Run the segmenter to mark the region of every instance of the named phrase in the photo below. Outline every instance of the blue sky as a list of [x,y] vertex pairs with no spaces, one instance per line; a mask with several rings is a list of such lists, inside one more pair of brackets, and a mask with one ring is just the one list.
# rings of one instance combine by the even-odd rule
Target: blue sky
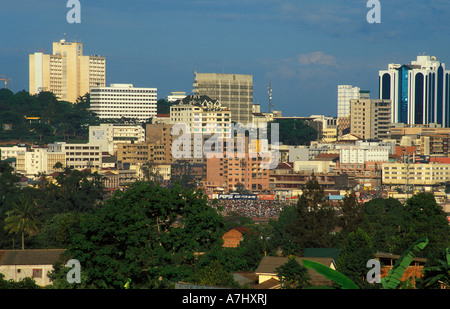
[[388,63],[409,63],[422,53],[435,56],[450,68],[450,0],[381,0],[381,24],[367,23],[367,0],[323,0],[319,1],[285,0],[137,0],[130,1],[81,0],[81,24],[69,24],[66,19],[67,11],[66,0],[0,0],[0,18],[2,25],[0,33],[0,74],[12,79],[11,89],[15,92],[28,89],[28,54],[42,50],[51,54],[52,42],[59,40],[66,34],[66,39],[83,42],[85,55],[99,54],[107,58],[107,83],[131,83],[138,87],[157,87],[159,98],[164,98],[172,91],[184,91],[191,94],[194,72],[252,74],[254,83],[254,103],[260,103],[263,112],[268,107],[267,86],[272,83],[274,108],[287,116],[309,116],[313,114],[336,116],[337,84],[350,84],[371,91],[372,98],[378,98],[378,70],[387,68]]

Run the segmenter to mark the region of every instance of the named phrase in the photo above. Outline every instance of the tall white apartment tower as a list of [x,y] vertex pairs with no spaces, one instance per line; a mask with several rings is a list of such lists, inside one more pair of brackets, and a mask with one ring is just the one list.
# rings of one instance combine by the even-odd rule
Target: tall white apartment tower
[[358,87],[354,87],[351,85],[338,85],[337,106],[337,117],[348,117],[350,113],[350,100],[355,99],[369,99],[369,91],[363,91]]
[[33,95],[43,91],[53,92],[57,99],[75,103],[78,98],[89,92],[94,87],[104,87],[106,78],[105,69],[106,66],[104,57],[94,55],[90,56],[83,55],[83,44],[79,42],[68,42],[64,39],[58,42],[53,42],[53,54],[45,54],[42,52],[36,52],[29,55],[29,92]]

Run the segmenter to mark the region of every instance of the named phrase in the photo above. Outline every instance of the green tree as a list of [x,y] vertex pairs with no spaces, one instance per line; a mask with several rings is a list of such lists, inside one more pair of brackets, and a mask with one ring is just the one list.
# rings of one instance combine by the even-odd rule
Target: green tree
[[355,282],[361,288],[368,285],[367,284],[366,276],[368,271],[367,262],[375,257],[375,251],[372,245],[371,240],[369,235],[361,229],[357,229],[357,230],[348,234],[344,241],[337,263],[337,270],[339,271]]
[[301,253],[303,249],[293,240],[293,235],[289,232],[289,227],[293,225],[296,218],[296,206],[289,205],[285,207],[281,210],[277,221],[272,219],[267,223],[271,226],[272,232],[267,242],[268,250],[273,253],[281,250],[282,254],[285,256],[298,253]]
[[295,256],[289,256],[287,262],[279,267],[276,268],[277,274],[280,281],[281,287],[284,289],[300,289],[311,286],[310,280],[311,280],[309,273],[307,268],[303,266],[296,260]]
[[404,221],[404,229],[408,232],[404,235],[395,239],[396,248],[397,252],[405,251],[408,247],[409,244],[422,237],[427,237],[429,241],[428,245],[423,252],[423,256],[429,255],[433,252],[438,252],[443,248],[450,247],[450,227],[446,218],[447,216],[442,207],[435,200],[434,196],[430,193],[420,193],[413,196],[406,201],[404,205],[405,220]]
[[292,239],[299,247],[303,249],[308,247],[312,248],[323,247],[331,247],[333,244],[333,238],[332,233],[336,225],[336,216],[334,210],[326,199],[323,189],[313,174],[312,177],[306,184],[296,206],[296,219],[292,222],[288,228],[288,232],[292,235]]
[[10,280],[6,280],[4,274],[0,274],[0,290],[4,290],[6,289],[10,290],[13,289],[18,289],[22,290],[27,289],[31,289],[35,290],[37,289],[41,289],[41,287],[40,286],[36,284],[35,280],[29,277],[24,278],[18,281],[15,281],[11,279]]
[[[300,119],[279,119],[271,123],[275,123],[279,125],[279,140],[282,144],[291,145],[309,145],[311,141],[315,141],[317,139],[318,135],[317,131],[313,128]],[[267,135],[270,140],[271,137],[271,127],[269,123],[268,128]]]
[[22,250],[24,250],[25,243],[24,238],[24,234],[35,235],[38,231],[38,221],[36,218],[38,209],[33,201],[23,196],[19,200],[19,202],[13,204],[13,209],[6,213],[5,223],[4,229],[11,233],[21,234],[22,244]]
[[405,214],[403,205],[397,199],[389,198],[387,199],[377,198],[363,204],[364,216],[362,228],[371,237],[374,248],[379,251],[394,253],[398,254],[398,253],[392,240],[396,237],[403,237],[407,232],[405,229]]
[[[67,250],[68,256],[78,259],[82,266],[83,285],[99,288],[121,288],[130,277],[135,288],[157,288],[168,287],[171,282],[187,278],[192,278],[194,262],[197,255],[207,251],[220,240],[222,220],[218,213],[207,205],[207,198],[201,192],[184,190],[179,187],[169,189],[147,182],[137,182],[125,192],[120,191],[114,196],[95,209],[94,213],[82,215],[79,232],[73,235]],[[58,273],[64,272],[64,267],[59,267],[56,272],[56,278],[63,278]]]
[[340,205],[341,216],[339,216],[338,220],[338,224],[342,229],[342,233],[347,234],[355,231],[362,226],[363,222],[364,215],[362,206],[357,200],[355,193],[351,192],[350,194],[346,195]]
[[235,288],[239,286],[229,271],[217,260],[213,260],[209,265],[196,271],[193,277],[192,283],[202,285],[208,286],[223,287],[231,287]]

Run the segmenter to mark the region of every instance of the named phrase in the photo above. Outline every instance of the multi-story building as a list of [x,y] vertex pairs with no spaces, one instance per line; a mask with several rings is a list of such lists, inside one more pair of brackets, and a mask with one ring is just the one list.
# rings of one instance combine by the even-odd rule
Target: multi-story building
[[391,102],[388,100],[366,99],[360,99],[358,100],[351,100],[350,125],[350,133],[355,135],[363,139],[384,139],[389,137],[389,129],[391,126]]
[[136,120],[140,122],[146,122],[149,120],[157,117],[157,88],[139,88],[135,87],[131,84],[111,84],[110,87],[100,87],[91,89],[91,93],[90,97],[91,101],[90,110],[102,119],[123,119],[121,118]]
[[449,145],[450,137],[447,133],[447,135],[429,135],[420,137],[420,154],[423,156],[432,156],[449,157]]
[[125,164],[136,165],[138,166],[144,164],[162,165],[166,165],[171,163],[166,154],[165,147],[163,144],[150,142],[142,142],[138,143],[124,143],[118,144],[117,153],[117,162],[119,167],[123,167]]
[[252,75],[231,74],[205,73],[195,73],[195,77],[193,87],[193,94],[203,96],[207,96],[214,100],[218,101],[231,112],[231,121],[245,125],[252,123],[253,93],[253,79]]
[[392,112],[391,121],[394,123],[417,124],[423,124],[436,123],[446,127],[450,126],[450,71],[445,70],[445,64],[436,60],[436,57],[431,57],[427,55],[419,55],[417,60],[405,65],[395,64],[388,64],[388,70],[379,70],[379,98],[391,100],[392,104]]
[[146,135],[145,140],[159,147],[159,152],[161,152],[164,157],[161,161],[167,164],[172,163],[172,149],[171,149],[173,141],[172,129],[173,125],[171,124],[146,124],[146,130],[145,128]]
[[107,152],[110,154],[115,154],[117,150],[117,145],[121,143],[131,143],[133,142],[140,143],[145,141],[145,131],[144,127],[140,124],[112,123],[103,123],[98,126],[89,126],[89,142],[93,144],[97,144],[101,145],[101,152]]
[[[178,104],[172,105],[170,109],[170,118],[173,125],[173,136],[181,135],[181,131],[184,137],[174,138],[176,151],[172,150],[173,159],[183,159],[192,160],[197,163],[204,162],[204,146],[208,139],[219,138],[224,142],[231,136],[231,114],[228,108],[223,107],[219,101],[213,100],[206,96],[199,96],[194,95],[186,97],[182,100],[178,101]],[[180,138],[188,138],[187,143],[191,143],[191,148],[189,153],[182,151],[178,151],[178,143]],[[217,140],[217,146],[219,146],[220,140]],[[186,128],[183,132],[182,127]],[[188,136],[185,135],[188,131]],[[218,148],[216,151],[220,151]]]
[[233,155],[228,154],[224,151],[223,155],[217,157],[210,154],[207,155],[207,174],[205,185],[209,188],[221,187],[228,191],[234,191],[239,185],[243,185],[246,189],[255,192],[269,191],[269,171],[268,164],[270,160],[268,156],[269,152],[264,152],[265,147],[260,145],[265,143],[260,140],[253,140],[249,142],[248,137],[240,139],[239,137],[235,139]]
[[388,185],[407,186],[405,187],[413,186],[417,187],[424,186],[430,186],[442,184],[450,181],[450,164],[446,163],[385,163],[382,167],[383,173],[382,178],[383,184]]
[[58,99],[74,103],[80,97],[90,92],[93,87],[104,87],[106,78],[105,72],[106,68],[105,58],[100,56],[83,56],[83,44],[79,42],[68,42],[64,39],[58,42],[53,42],[53,54],[49,55],[42,52],[37,52],[29,55],[29,90],[30,94],[35,94],[45,90],[54,93]]
[[124,143],[119,143],[117,150],[117,161],[119,166],[123,166],[125,164],[134,164],[132,165],[140,164],[144,164],[153,161],[153,153],[152,144],[147,142],[143,142],[139,143],[130,143],[132,144]]
[[380,142],[365,142],[359,141],[352,145],[338,145],[337,148],[339,151],[339,161],[334,169],[335,172],[339,174],[345,174],[355,180],[355,184],[368,187],[375,187],[381,185],[381,170],[382,165],[390,160],[390,156],[396,152],[395,143],[388,142],[384,143]]
[[16,171],[23,174],[28,177],[37,178],[39,174],[46,174],[54,172],[56,170],[55,165],[60,162],[64,168],[66,165],[66,159],[65,154],[61,152],[55,153],[50,151],[46,148],[32,148],[28,151],[19,153],[17,157],[16,166]]
[[57,153],[65,155],[65,162],[60,162],[64,164],[63,165],[68,167],[68,168],[80,170],[90,168],[98,169],[102,167],[102,152],[100,144],[81,143],[77,143],[71,144],[63,142],[56,142],[58,143],[48,144],[48,152],[57,154]]
[[27,151],[27,148],[24,146],[11,146],[7,147],[0,147],[0,160],[5,160],[9,158],[15,158],[17,159],[19,153],[22,153]]
[[355,99],[368,99],[370,95],[368,91],[363,91],[358,87],[354,87],[351,85],[338,85],[337,102],[337,117],[348,117],[350,113],[350,100]]
[[379,162],[385,162],[389,161],[389,156],[392,152],[392,147],[388,146],[381,146],[377,145],[373,146],[343,146],[339,148],[340,154],[340,163],[364,163],[368,161]]

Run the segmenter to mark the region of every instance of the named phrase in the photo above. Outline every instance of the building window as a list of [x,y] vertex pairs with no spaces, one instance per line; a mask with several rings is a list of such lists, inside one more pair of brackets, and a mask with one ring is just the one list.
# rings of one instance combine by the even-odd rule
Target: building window
[[42,278],[42,269],[33,269],[32,274],[32,278]]

